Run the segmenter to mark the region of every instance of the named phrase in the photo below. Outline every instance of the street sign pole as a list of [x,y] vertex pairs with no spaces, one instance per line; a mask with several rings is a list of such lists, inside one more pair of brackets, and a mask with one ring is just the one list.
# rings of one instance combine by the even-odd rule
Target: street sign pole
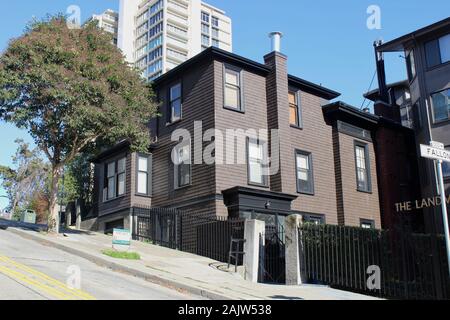
[[450,236],[448,220],[447,209],[445,190],[443,175],[442,164],[442,160],[436,160],[437,162],[437,169],[440,192],[441,200],[442,213],[444,229],[446,242],[447,256],[449,272],[449,276],[450,274]]
[[431,141],[429,145],[420,144],[420,151],[422,157],[434,160],[435,164],[438,183],[439,184],[438,188],[441,199],[441,203],[444,232],[445,234],[447,254],[448,270],[450,276],[450,237],[448,221],[446,197],[445,194],[445,189],[442,166],[443,161],[450,163],[450,151],[445,150],[444,144],[436,141]]

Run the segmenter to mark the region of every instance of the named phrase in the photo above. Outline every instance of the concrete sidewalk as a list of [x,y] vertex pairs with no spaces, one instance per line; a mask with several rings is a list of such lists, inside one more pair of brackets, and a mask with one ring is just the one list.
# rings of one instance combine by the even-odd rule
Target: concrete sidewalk
[[8,230],[18,235],[67,252],[76,255],[113,270],[132,275],[168,287],[186,291],[192,294],[199,295],[210,299],[255,300],[275,299],[310,300],[358,300],[377,299],[372,297],[329,288],[325,286],[306,285],[300,286],[294,286],[255,284],[242,279],[239,275],[226,270],[226,264],[203,257],[144,243],[132,241],[132,250],[138,252],[141,256],[141,261],[119,260],[104,255],[100,252],[105,249],[111,248],[112,237],[101,234],[89,232],[68,231],[65,236],[61,235],[56,236],[44,234],[15,225],[16,226],[8,226]]

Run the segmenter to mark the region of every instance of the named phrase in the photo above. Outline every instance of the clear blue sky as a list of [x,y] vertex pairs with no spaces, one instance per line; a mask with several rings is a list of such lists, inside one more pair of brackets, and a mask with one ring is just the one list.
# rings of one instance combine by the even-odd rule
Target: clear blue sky
[[[269,52],[270,43],[266,35],[271,31],[282,31],[285,35],[282,44],[282,51],[289,56],[289,73],[320,84],[343,93],[340,99],[358,107],[363,103],[362,93],[366,91],[375,70],[372,42],[380,37],[387,41],[447,17],[450,10],[450,0],[419,1],[415,0],[347,0],[343,1],[323,0],[308,1],[304,0],[210,0],[206,2],[225,10],[233,20],[234,53],[262,62],[262,57]],[[27,22],[34,16],[42,17],[49,13],[65,12],[67,7],[74,4],[80,6],[83,21],[93,13],[97,13],[109,8],[118,9],[118,0],[15,0],[1,2],[0,7],[3,14],[0,20],[0,49],[4,51],[10,38],[19,36]],[[31,142],[26,132],[20,131],[9,125],[0,122],[0,164],[9,165],[15,149],[14,140],[19,137]],[[404,63],[397,53],[387,57],[388,81],[402,80],[406,77]],[[369,5],[378,5],[381,9],[381,30],[370,30],[365,26],[368,15],[366,11]],[[5,199],[0,198],[0,209],[6,205]],[[0,195],[5,193],[0,188]]]

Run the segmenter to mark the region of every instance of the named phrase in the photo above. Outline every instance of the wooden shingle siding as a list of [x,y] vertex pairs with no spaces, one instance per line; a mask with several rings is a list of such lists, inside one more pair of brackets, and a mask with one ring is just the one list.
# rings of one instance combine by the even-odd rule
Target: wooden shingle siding
[[[242,79],[243,101],[245,113],[238,112],[224,108],[223,71],[223,63],[219,61],[214,61],[214,77],[215,87],[214,94],[215,128],[223,134],[224,145],[223,158],[224,163],[216,165],[215,169],[216,173],[216,181],[215,192],[220,194],[223,190],[238,186],[248,186],[247,157],[246,150],[239,150],[241,155],[245,160],[245,164],[226,164],[226,129],[232,130],[241,129],[245,131],[248,129],[253,129],[257,131],[261,129],[267,129],[266,97],[263,93],[265,92],[265,78],[257,74],[244,70],[242,72]],[[237,160],[237,151],[235,147],[234,153]],[[258,190],[266,188],[255,186]]]
[[[338,132],[335,128],[335,123],[324,117],[322,107],[325,102],[323,92],[307,89],[299,91],[303,128],[290,127],[288,95],[289,85],[286,56],[274,52],[265,57],[266,67],[246,64],[239,60],[217,56],[185,65],[181,72],[175,73],[161,81],[155,89],[161,104],[160,109],[161,117],[151,122],[151,127],[158,140],[152,147],[152,197],[140,197],[135,195],[136,175],[136,154],[127,154],[127,188],[125,197],[106,203],[99,202],[100,215],[107,215],[134,206],[172,207],[201,214],[227,216],[228,212],[222,197],[222,191],[239,186],[297,196],[290,209],[300,212],[325,216],[326,223],[334,224],[359,225],[361,218],[375,220],[376,227],[380,227],[380,215],[374,146],[369,142],[372,183],[372,193],[363,193],[356,190],[354,143],[355,138]],[[171,142],[171,135],[177,129],[187,129],[191,135],[191,160],[195,162],[194,121],[202,121],[202,137],[206,130],[215,129],[222,134],[224,148],[223,154],[226,161],[226,130],[278,129],[280,141],[279,150],[280,169],[278,173],[269,177],[268,187],[248,185],[247,148],[240,150],[244,163],[206,165],[202,159],[202,164],[192,164],[191,185],[178,189],[174,185],[174,166],[171,159],[171,152],[178,142]],[[243,113],[224,108],[224,62],[232,68],[241,68]],[[296,164],[295,158],[296,150],[308,152],[312,158],[314,185],[314,194],[302,194],[297,192]],[[168,125],[167,118],[169,88],[178,82],[182,83],[182,120]],[[103,173],[101,165],[96,170],[101,194],[103,189]],[[202,153],[211,142],[202,142]],[[300,88],[303,83],[295,82]]]
[[[381,228],[380,211],[376,170],[376,164],[375,151],[372,143],[367,142],[339,132],[340,159],[341,163],[342,195],[343,201],[343,211],[345,218],[345,225],[354,226],[360,226],[360,219],[367,219],[375,221],[376,228]],[[371,193],[357,191],[357,186],[355,166],[356,167],[354,145],[355,141],[359,141],[367,144],[369,149],[371,182]]]
[[[192,164],[192,185],[175,190],[174,185],[174,171],[173,164],[171,160],[171,153],[174,146],[179,143],[171,141],[171,136],[175,129],[188,129],[191,135],[191,160],[194,161],[194,121],[201,121],[203,128],[202,135],[206,130],[214,127],[214,71],[212,62],[208,62],[194,67],[188,72],[184,73],[182,78],[178,79],[174,79],[174,84],[178,81],[182,81],[182,89],[183,93],[182,120],[174,124],[166,125],[166,115],[168,91],[170,84],[158,88],[159,94],[161,98],[161,113],[164,115],[160,118],[158,132],[158,141],[157,145],[153,151],[153,190],[152,205],[156,207],[161,207],[173,205],[179,202],[215,193],[215,175],[214,166],[210,166],[203,164]],[[206,147],[211,142],[204,142],[202,147]]]
[[[301,91],[300,100],[302,108],[303,124],[303,129],[291,127],[287,124],[289,131],[288,153],[290,154],[283,166],[287,172],[287,189],[282,191],[292,194],[298,195],[297,199],[293,201],[292,208],[296,210],[325,215],[326,222],[332,224],[337,224],[337,210],[336,193],[335,170],[333,147],[333,137],[332,127],[326,124],[321,108],[322,98]],[[314,195],[309,195],[297,193],[296,182],[296,173],[295,150],[301,150],[311,153],[314,179]]]

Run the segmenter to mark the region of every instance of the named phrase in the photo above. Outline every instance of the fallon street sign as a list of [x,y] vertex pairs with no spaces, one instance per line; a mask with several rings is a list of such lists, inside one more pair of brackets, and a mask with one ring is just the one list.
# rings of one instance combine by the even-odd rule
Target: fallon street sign
[[444,144],[439,142],[431,141],[429,146],[420,144],[421,155],[422,157],[434,160],[436,169],[437,176],[437,180],[439,183],[439,194],[441,198],[441,202],[443,225],[445,234],[447,254],[449,273],[450,275],[450,235],[448,221],[447,208],[447,204],[445,200],[445,188],[443,176],[442,163],[445,162],[450,162],[450,151],[445,150]]
[[113,239],[112,241],[113,249],[120,251],[128,251],[130,247],[131,241],[131,235],[130,230],[120,229],[114,229],[113,232]]
[[440,160],[446,162],[450,162],[450,151],[445,150],[443,144],[438,144],[434,143],[430,145],[420,145],[421,155],[422,157],[435,160]]

